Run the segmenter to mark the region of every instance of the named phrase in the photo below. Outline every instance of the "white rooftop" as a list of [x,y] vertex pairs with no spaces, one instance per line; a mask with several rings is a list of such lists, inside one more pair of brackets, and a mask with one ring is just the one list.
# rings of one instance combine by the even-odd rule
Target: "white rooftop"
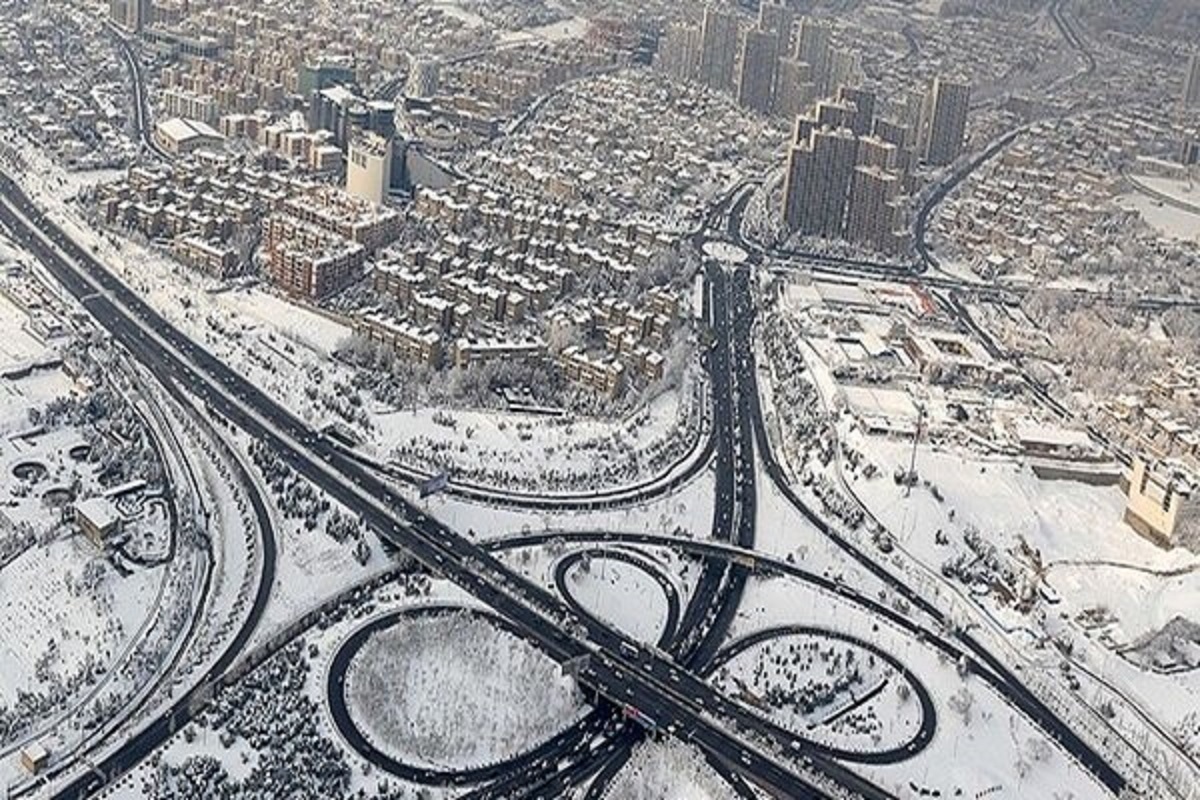
[[97,528],[103,530],[109,528],[120,521],[120,516],[112,502],[105,497],[91,497],[75,504],[76,513],[86,519]]

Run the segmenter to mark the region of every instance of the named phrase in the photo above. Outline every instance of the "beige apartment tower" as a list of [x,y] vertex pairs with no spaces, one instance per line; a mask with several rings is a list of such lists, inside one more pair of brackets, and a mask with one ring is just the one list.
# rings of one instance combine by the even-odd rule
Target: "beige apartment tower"
[[[856,104],[848,101],[821,101],[810,115],[797,116],[786,167],[784,191],[784,224],[789,231],[830,239],[843,239],[888,254],[901,254],[910,248],[910,239],[902,224],[906,205],[904,161],[899,147],[875,135],[858,136],[851,128],[856,119]],[[865,93],[856,97],[864,110],[873,106],[873,98]],[[870,124],[869,115],[860,120],[862,127]]]
[[1153,463],[1139,457],[1134,459],[1129,481],[1125,521],[1140,534],[1163,547],[1182,546],[1193,548],[1200,544],[1200,489],[1194,477],[1169,462]]
[[775,35],[779,41],[778,51],[781,55],[788,52],[795,21],[794,13],[784,0],[761,0],[759,11],[759,20],[758,27]]
[[895,231],[899,214],[897,202],[902,187],[898,175],[874,165],[858,166],[852,178],[845,231],[845,237],[848,241],[867,245],[881,252],[893,252],[895,248]]
[[353,139],[350,144],[347,160],[346,190],[349,195],[380,205],[384,204],[390,185],[392,161],[392,148],[390,140],[373,133],[366,133]]
[[848,128],[819,128],[811,131],[807,142],[796,145],[790,150],[785,181],[785,220],[789,229],[826,238],[840,238],[843,232],[846,206],[851,181],[856,165],[858,140]]
[[802,114],[815,98],[816,88],[812,79],[812,71],[810,65],[795,58],[782,58],[778,61],[774,101],[775,113],[791,120]]
[[806,63],[810,66],[812,79],[819,95],[828,91],[831,38],[831,30],[828,26],[809,17],[803,17],[800,23],[796,47],[795,56],[799,61]]
[[856,135],[864,136],[872,132],[877,98],[874,93],[864,89],[843,85],[838,88],[837,98],[840,102],[853,104],[855,111],[849,125]]
[[701,41],[700,29],[696,25],[676,22],[669,25],[654,64],[669,76],[681,81],[695,80],[698,76]]

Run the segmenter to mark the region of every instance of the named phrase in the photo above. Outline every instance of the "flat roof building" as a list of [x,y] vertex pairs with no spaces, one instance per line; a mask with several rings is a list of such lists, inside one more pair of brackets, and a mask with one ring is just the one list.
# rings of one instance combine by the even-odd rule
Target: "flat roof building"
[[20,750],[20,761],[22,768],[31,775],[37,775],[49,763],[49,752],[43,744],[35,741],[28,744]]
[[105,497],[92,497],[76,503],[74,509],[75,520],[80,529],[96,547],[103,548],[107,540],[120,533],[122,520],[114,504]]
[[737,58],[738,36],[738,26],[737,17],[729,13],[722,12],[710,7],[705,9],[701,28],[698,79],[704,85],[715,90],[728,90],[733,87],[735,63]]
[[1184,82],[1183,103],[1186,108],[1200,108],[1200,53],[1193,53],[1189,59]]
[[796,46],[795,57],[800,61],[810,65],[818,94],[828,91],[831,39],[832,33],[829,26],[810,17],[805,17],[801,20]]
[[755,29],[747,32],[743,43],[737,91],[737,100],[740,105],[763,114],[771,113],[774,102],[774,92],[778,59],[778,36],[770,31]]
[[838,238],[842,236],[850,185],[856,165],[858,140],[848,128],[831,129],[821,128],[812,131],[807,142],[793,147],[790,152],[785,181],[785,220],[789,229],[827,238]]

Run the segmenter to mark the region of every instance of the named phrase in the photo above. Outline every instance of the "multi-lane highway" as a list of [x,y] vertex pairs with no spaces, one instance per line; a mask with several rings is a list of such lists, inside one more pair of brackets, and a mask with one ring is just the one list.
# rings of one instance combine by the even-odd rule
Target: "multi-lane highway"
[[[749,314],[749,307],[732,308],[726,274],[713,262],[706,267],[703,317],[712,343],[704,357],[712,385],[714,504],[711,541],[753,548],[756,520],[754,444],[750,424],[751,403],[737,377],[745,372],[747,354],[744,348],[734,352],[732,330],[735,318]],[[676,632],[662,647],[683,667],[700,673],[707,670],[725,638],[738,609],[750,569],[727,559],[704,557],[699,580]],[[506,778],[476,793],[479,798],[506,796],[517,784],[527,792],[549,797],[559,796],[598,772],[589,789],[589,797],[600,797],[645,731],[631,722],[615,733],[601,748],[571,755],[564,740],[562,756],[565,763],[544,762],[523,776]],[[743,187],[736,187],[707,214],[704,226],[694,234],[694,244],[699,248],[707,237],[706,229],[721,223],[731,206],[744,196]],[[846,771],[841,780],[860,782],[866,796],[880,796],[875,789]],[[712,765],[736,783],[737,779],[721,760],[715,758]],[[809,755],[825,755],[813,746]]]
[[[785,797],[823,796],[812,775],[872,797],[889,796],[816,749],[758,718],[713,690],[687,666],[712,660],[735,608],[748,571],[732,563],[710,572],[705,611],[696,620],[700,634],[680,643],[678,661],[636,643],[592,619],[582,619],[559,600],[510,571],[488,553],[411,506],[361,466],[166,323],[32,205],[10,179],[0,179],[0,219],[125,347],[169,386],[184,385],[215,410],[272,447],[293,467],[346,505],[362,509],[363,518],[384,537],[446,575],[509,620],[558,660],[586,659],[580,679],[599,695],[633,706],[692,740],[715,758]],[[734,272],[731,289],[722,270],[709,267],[709,300],[715,336],[712,350],[717,461],[716,538],[753,545],[755,445],[771,479],[831,538],[841,538],[791,493],[767,446],[759,404],[752,344],[753,307],[747,267]],[[1010,700],[1053,733],[1115,792],[1124,782],[977,644],[963,640],[987,668],[1006,679]],[[108,779],[140,760],[179,720],[169,714],[99,766]],[[936,616],[937,611],[842,539],[843,548],[921,609]],[[804,755],[799,766],[750,744],[739,731],[753,731],[785,750],[798,747]],[[94,789],[100,776],[88,774],[63,789],[57,796],[80,797]],[[748,196],[743,196],[728,214],[732,230],[738,231]],[[222,672],[217,668],[197,692],[212,692]],[[238,657],[231,647],[221,668]],[[615,744],[610,752],[618,756],[627,749]],[[194,693],[184,711],[203,696]]]
[[[631,704],[692,739],[721,764],[734,764],[762,785],[790,796],[821,796],[811,779],[798,777],[795,766],[756,749],[714,719],[773,738],[782,748],[799,747],[805,755],[803,768],[874,798],[888,796],[814,748],[754,719],[741,708],[714,692],[696,674],[712,663],[726,635],[750,570],[735,562],[707,559],[699,588],[686,609],[679,630],[690,632],[667,643],[671,658],[625,638],[595,620],[588,619],[511,572],[483,550],[413,508],[330,441],[312,431],[176,331],[35,209],[7,178],[0,185],[7,202],[0,215],[111,333],[170,387],[187,386],[215,410],[275,448],[295,469],[348,505],[363,509],[363,518],[388,539],[454,580],[500,613],[557,659],[586,658],[582,679],[613,702]],[[715,539],[752,549],[755,529],[755,450],[764,459],[768,476],[832,538],[841,538],[791,493],[766,444],[758,398],[752,344],[753,306],[747,269],[738,270],[731,280],[718,266],[708,266],[706,305],[715,344],[708,355],[713,386],[713,435],[679,480],[691,479],[712,453],[716,461]],[[988,667],[1005,680],[1026,711],[1067,741],[1072,750],[1113,788],[1122,782],[993,660]],[[608,771],[628,753],[636,733],[627,728],[600,752],[574,753],[576,776],[594,773],[597,759]],[[135,123],[147,148],[159,152],[151,134],[140,66],[127,41],[116,35],[135,85]],[[100,770],[111,775],[122,771],[151,749],[156,735],[148,735],[121,749]],[[892,277],[904,273],[893,265],[817,256],[825,268],[863,270]],[[737,242],[748,194],[742,194],[734,205],[721,210]],[[937,612],[888,575],[886,581],[927,613]],[[87,775],[60,794],[76,797],[94,786],[95,778]],[[887,574],[843,540],[844,549],[874,572]],[[654,487],[659,494],[679,485],[674,480]],[[591,725],[601,724],[602,712],[590,715]],[[164,730],[174,726],[179,717],[167,716]],[[552,796],[552,781],[538,790]],[[586,738],[576,731],[575,746]],[[230,647],[229,662],[238,654]]]
[[[0,221],[21,239],[83,306],[177,397],[187,392],[204,399],[212,411],[269,445],[300,474],[361,515],[384,538],[455,582],[495,611],[512,631],[529,639],[557,660],[581,660],[580,680],[604,700],[585,720],[521,759],[485,773],[423,776],[454,784],[489,783],[471,796],[499,797],[518,789],[523,796],[551,798],[592,778],[598,793],[625,761],[642,732],[637,726],[617,722],[615,709],[628,704],[699,746],[744,796],[743,776],[783,797],[824,797],[832,785],[875,799],[890,796],[845,767],[854,754],[833,752],[782,730],[713,690],[703,679],[718,660],[753,567],[717,553],[704,553],[699,586],[658,648],[638,644],[509,569],[489,549],[471,542],[404,501],[371,467],[303,423],[175,329],[37,210],[10,179],[0,178]],[[712,337],[706,357],[712,392],[712,434],[699,441],[688,462],[667,477],[605,497],[507,497],[509,504],[547,509],[593,508],[667,495],[711,465],[715,467],[713,545],[753,551],[756,524],[756,483],[761,471],[822,533],[931,620],[947,622],[939,611],[839,533],[794,493],[769,448],[759,397],[753,346],[754,307],[750,271],[768,255],[818,271],[905,281],[959,290],[990,291],[1011,300],[1019,293],[921,273],[936,262],[925,244],[925,229],[935,206],[967,175],[1021,133],[1018,129],[999,139],[930,194],[917,217],[918,263],[904,265],[777,250],[765,252],[742,240],[740,223],[751,194],[735,191],[713,209],[695,241],[702,244],[720,225],[722,235],[752,253],[751,264],[728,272],[712,262],[706,268],[705,319]],[[198,685],[165,714],[97,764],[97,769],[59,788],[56,797],[83,797],[143,759],[216,690],[244,649],[273,584],[274,542],[267,536],[269,556],[249,620]],[[923,630],[933,645],[961,654],[1011,702],[1039,724],[1115,793],[1125,781],[967,633],[948,638]],[[112,29],[134,85],[134,124],[145,149],[164,159],[171,157],[154,142],[141,65],[128,40]],[[456,487],[466,499],[503,502],[483,487]],[[1147,298],[1148,308],[1200,305],[1189,298]],[[1077,35],[1055,1],[1051,13],[1070,43]],[[931,707],[922,727],[927,742],[935,725]],[[268,521],[261,499],[253,494],[255,513]],[[369,627],[355,634],[360,642],[378,627]]]
[[1050,14],[1053,22],[1068,45],[1078,53],[1084,63],[1082,69],[1075,75],[1071,76],[1070,81],[1074,82],[1094,74],[1097,67],[1097,61],[1089,46],[1064,8],[1064,0],[1053,0],[1050,5]]
[[[215,691],[224,675],[240,656],[265,611],[274,582],[277,550],[270,514],[245,469],[235,459],[233,466],[236,481],[248,488],[248,495],[262,534],[262,557],[257,589],[248,616],[226,647],[197,683],[165,712],[132,737],[119,750],[97,760],[90,771],[56,791],[56,797],[71,798],[88,796],[113,777],[122,773],[143,759],[192,716],[195,708]],[[51,240],[43,236],[15,208],[15,202],[8,198],[0,207],[0,224],[14,234],[66,289],[76,296],[104,327],[118,323],[122,316],[113,303],[97,293],[92,285],[66,265],[66,261],[51,245],[52,239],[65,243],[80,256],[84,252],[56,230]],[[168,393],[183,404],[189,403],[182,387],[189,385],[166,369],[141,335],[117,335],[117,339],[138,360],[147,366]],[[0,181],[0,193],[16,192],[26,212],[36,214],[27,198],[21,195],[9,178],[5,175]]]

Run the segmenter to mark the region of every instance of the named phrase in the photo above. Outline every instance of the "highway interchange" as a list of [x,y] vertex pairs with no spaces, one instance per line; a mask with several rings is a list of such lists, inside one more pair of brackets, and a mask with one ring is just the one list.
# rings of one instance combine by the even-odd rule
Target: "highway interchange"
[[[346,457],[322,436],[292,416],[239,375],[177,331],[35,207],[10,178],[0,179],[1,221],[126,349],[163,381],[184,384],[215,411],[257,439],[271,445],[288,464],[346,506],[359,509],[362,517],[379,535],[446,577],[511,621],[557,660],[589,659],[579,678],[598,694],[644,709],[664,726],[683,732],[702,749],[754,776],[757,782],[788,797],[822,796],[796,767],[777,755],[765,753],[733,730],[755,731],[777,741],[783,753],[794,744],[750,714],[663,655],[589,619],[579,619],[562,601],[513,572],[473,543],[410,505],[400,494]],[[143,754],[122,747],[109,761],[55,795],[59,797],[82,797],[94,791],[101,775],[110,780]],[[858,783],[842,766],[813,757],[812,769],[835,774],[838,782]],[[734,499],[733,471],[719,470],[724,477],[726,503]],[[692,640],[703,650],[707,637]],[[161,723],[166,730],[175,724],[168,718]],[[742,530],[752,530],[752,522],[743,522]]]
[[[392,488],[171,327],[32,205],[11,179],[0,180],[0,219],[113,336],[170,387],[187,386],[217,413],[273,447],[293,467],[347,506],[361,509],[364,519],[384,537],[465,588],[559,661],[586,658],[580,681],[616,706],[631,705],[703,748],[713,759],[783,797],[833,796],[817,784],[844,786],[865,797],[890,797],[808,742],[800,741],[714,691],[701,677],[716,657],[752,568],[728,559],[706,559],[700,586],[685,610],[679,635],[665,653],[643,646],[573,609],[509,569],[487,551],[412,507]],[[707,271],[706,314],[715,336],[708,356],[713,392],[716,492],[713,541],[754,549],[756,456],[764,462],[766,474],[825,534],[922,611],[937,619],[939,612],[839,536],[790,491],[766,444],[751,343],[753,316],[748,266],[730,275],[713,263]],[[1124,782],[979,646],[962,637],[978,660],[978,670],[995,674],[999,688],[1055,736],[1116,793]],[[170,713],[56,796],[78,798],[94,791],[101,772],[109,780],[138,762],[180,721]],[[608,750],[590,750],[582,760],[588,769],[558,759],[535,796],[553,797],[563,781],[577,781],[626,757],[638,732],[627,723]],[[753,731],[775,742],[782,753],[799,746],[803,754],[797,766],[775,753],[764,752],[730,730]],[[738,231],[748,194],[736,194],[713,216],[728,230]],[[232,647],[223,668],[237,659]],[[214,691],[207,681],[196,692]]]
[[[848,540],[798,497],[771,453],[759,396],[753,345],[754,305],[751,286],[753,272],[771,264],[983,293],[1012,300],[1012,290],[974,285],[926,271],[936,264],[919,235],[921,261],[910,267],[758,248],[741,236],[751,185],[738,188],[716,205],[692,240],[698,248],[713,240],[733,242],[751,254],[747,264],[729,269],[711,260],[705,266],[704,319],[713,339],[705,358],[710,383],[711,425],[672,478],[586,497],[489,496],[485,487],[453,487],[463,499],[545,510],[595,510],[667,496],[712,466],[716,509],[709,543],[611,533],[565,536],[591,546],[635,543],[683,548],[703,561],[700,581],[657,648],[640,644],[523,577],[496,557],[505,548],[546,543],[535,535],[478,545],[407,502],[392,482],[420,479],[372,465],[307,425],[174,328],[35,206],[12,179],[0,177],[0,221],[134,358],[154,374],[167,392],[181,400],[189,393],[202,400],[213,417],[226,420],[273,448],[286,463],[338,501],[354,509],[383,538],[473,595],[507,627],[561,662],[580,662],[579,680],[599,702],[584,719],[534,751],[497,768],[468,774],[408,775],[434,783],[477,786],[467,797],[560,797],[567,788],[589,785],[597,798],[647,731],[621,714],[628,706],[653,719],[656,726],[698,746],[739,795],[753,797],[749,784],[780,797],[833,797],[843,790],[867,798],[893,797],[851,770],[856,754],[831,751],[782,729],[713,689],[705,679],[729,654],[728,633],[748,580],[755,576],[785,575],[841,597],[961,661],[1043,729],[1115,795],[1126,781],[980,643],[964,632],[949,634],[945,614]],[[201,681],[136,735],[54,792],[56,798],[87,797],[141,762],[230,679],[267,604],[274,579],[275,545],[263,499],[252,491],[254,511],[264,528],[263,574],[248,618]],[[768,479],[824,536],[929,620],[923,623],[827,578],[755,553],[756,484]],[[165,158],[152,139],[139,61],[124,37],[116,36],[136,85],[136,125],[146,150]],[[912,678],[925,707],[918,737],[889,759],[915,756],[935,733],[936,719],[926,691]],[[922,208],[924,221],[954,185],[1008,141],[1001,138]],[[408,768],[351,742],[379,765],[402,776]],[[339,713],[334,683],[354,652],[347,646],[330,685],[331,706]],[[1188,298],[1147,298],[1148,307],[1196,304]],[[376,630],[398,621],[387,616],[363,630]]]

